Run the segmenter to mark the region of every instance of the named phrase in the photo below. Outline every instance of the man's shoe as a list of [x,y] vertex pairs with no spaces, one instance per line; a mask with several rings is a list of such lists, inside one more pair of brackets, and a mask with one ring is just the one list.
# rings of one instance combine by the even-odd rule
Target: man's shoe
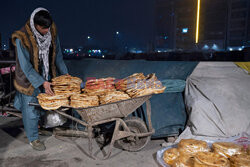
[[33,149],[40,151],[44,151],[46,148],[44,144],[39,140],[37,140],[39,139],[35,140],[31,142],[30,141],[30,145],[31,145]]

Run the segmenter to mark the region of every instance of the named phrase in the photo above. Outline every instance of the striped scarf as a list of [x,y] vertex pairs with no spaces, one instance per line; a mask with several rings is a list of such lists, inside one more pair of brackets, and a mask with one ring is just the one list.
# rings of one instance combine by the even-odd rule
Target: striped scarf
[[51,34],[50,29],[47,34],[43,35],[40,34],[36,29],[34,23],[34,17],[36,13],[42,10],[49,11],[44,8],[36,8],[32,13],[30,19],[30,26],[36,40],[39,50],[39,60],[43,62],[43,67],[44,65],[43,72],[43,78],[44,76],[45,80],[48,80],[49,70],[49,50],[51,43]]

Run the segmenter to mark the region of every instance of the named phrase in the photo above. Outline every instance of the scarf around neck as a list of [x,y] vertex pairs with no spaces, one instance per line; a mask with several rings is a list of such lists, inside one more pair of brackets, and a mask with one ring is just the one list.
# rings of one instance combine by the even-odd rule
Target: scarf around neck
[[48,82],[49,68],[49,49],[51,44],[51,40],[52,40],[50,29],[47,34],[43,35],[40,34],[35,27],[34,22],[34,18],[35,14],[42,10],[48,11],[47,9],[43,8],[36,8],[32,13],[30,19],[30,26],[36,40],[38,46],[39,52],[39,60],[43,62],[44,69],[43,67],[43,76]]

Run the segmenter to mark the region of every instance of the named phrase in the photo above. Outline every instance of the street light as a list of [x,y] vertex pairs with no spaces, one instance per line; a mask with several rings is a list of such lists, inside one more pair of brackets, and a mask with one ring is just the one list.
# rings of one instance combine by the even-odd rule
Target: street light
[[117,30],[116,34],[119,35],[119,32]]
[[87,39],[90,39],[92,37],[88,36],[87,35]]
[[197,0],[197,11],[196,26],[196,34],[195,43],[198,43],[199,37],[199,26],[200,12],[200,0]]

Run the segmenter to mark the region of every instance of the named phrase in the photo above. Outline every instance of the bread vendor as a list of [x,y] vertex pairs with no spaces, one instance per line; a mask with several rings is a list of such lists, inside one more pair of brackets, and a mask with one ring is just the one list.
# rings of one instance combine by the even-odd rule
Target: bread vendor
[[22,112],[23,122],[26,135],[32,148],[39,151],[42,151],[46,149],[45,145],[39,140],[38,129],[38,124],[40,117],[40,112],[36,110],[34,106],[29,106],[27,103],[37,101],[36,97],[39,93],[44,91],[46,93],[52,95],[54,94],[51,87],[50,79],[59,75],[67,74],[68,72],[67,68],[63,60],[59,39],[57,33],[56,27],[48,10],[44,8],[36,8],[32,13],[29,20],[26,23],[24,27],[17,31],[12,34],[12,41],[15,47],[16,51],[16,67],[15,74],[14,85],[17,91],[14,102],[14,107]]

